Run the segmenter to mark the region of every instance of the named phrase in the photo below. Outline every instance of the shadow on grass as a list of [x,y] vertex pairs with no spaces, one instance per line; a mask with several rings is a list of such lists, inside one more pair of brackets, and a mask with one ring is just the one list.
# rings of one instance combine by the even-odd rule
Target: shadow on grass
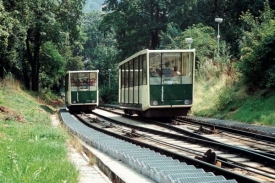
[[40,105],[40,108],[44,110],[46,112],[52,114],[54,114],[56,111],[46,105]]

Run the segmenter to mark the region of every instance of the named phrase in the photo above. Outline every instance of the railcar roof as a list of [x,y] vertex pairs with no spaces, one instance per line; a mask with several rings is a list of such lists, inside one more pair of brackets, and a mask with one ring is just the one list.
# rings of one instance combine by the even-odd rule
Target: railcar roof
[[164,50],[153,50],[145,49],[143,50],[142,50],[138,52],[127,58],[118,64],[119,66],[138,56],[146,53],[152,53],[156,52],[154,53],[163,52],[195,52],[195,49],[180,49]]
[[86,73],[95,72],[99,72],[99,70],[80,70],[76,71],[67,71],[67,75],[69,73]]

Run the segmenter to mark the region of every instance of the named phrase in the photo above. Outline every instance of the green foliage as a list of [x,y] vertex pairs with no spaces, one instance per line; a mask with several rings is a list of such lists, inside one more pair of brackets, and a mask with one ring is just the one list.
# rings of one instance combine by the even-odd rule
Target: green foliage
[[264,88],[275,88],[274,77],[275,64],[274,59],[275,34],[275,16],[274,11],[270,9],[268,3],[265,3],[265,10],[261,12],[260,17],[254,17],[249,11],[241,17],[245,24],[246,22],[245,26],[247,31],[244,32],[244,36],[240,45],[243,57],[241,61],[238,63],[238,67],[241,73],[243,73],[245,85],[246,84],[251,87]]
[[122,1],[118,1],[108,0],[104,2],[107,6],[104,11],[106,12],[101,26],[103,30],[112,30],[116,33],[116,37],[118,44],[118,50],[120,50],[120,54],[123,59],[135,53],[140,50],[145,49],[156,49],[159,45],[159,35],[160,31],[165,31],[168,22],[167,16],[169,16],[168,12],[169,4],[161,0],[147,1],[136,0],[134,1],[130,0]]
[[[0,44],[3,43],[0,53],[1,54],[0,77],[2,77],[4,71],[8,72],[10,71],[17,74],[17,76],[24,76],[24,80],[27,87],[32,87],[31,89],[35,91],[39,91],[40,80],[39,76],[42,76],[42,88],[46,85],[51,87],[58,84],[58,78],[60,75],[60,71],[64,73],[65,72],[60,70],[60,65],[50,72],[45,71],[47,66],[51,67],[52,65],[60,64],[61,56],[65,62],[66,59],[78,56],[81,51],[84,40],[84,36],[81,32],[80,27],[80,17],[82,14],[82,9],[84,4],[84,0],[79,1],[79,0],[45,1],[38,0],[36,1],[31,0],[8,1],[3,1],[4,7],[0,6],[1,13],[0,18],[1,23],[0,30]],[[3,24],[5,32],[1,32],[2,28],[1,27]],[[62,67],[66,67],[64,61]],[[52,47],[47,50],[46,51],[46,47]],[[69,51],[68,51],[63,47],[69,48]],[[1,20],[3,14],[4,21]],[[47,65],[43,65],[43,63],[47,62]],[[56,78],[52,79],[54,74]],[[51,46],[47,42],[51,42]],[[53,74],[50,76],[47,74]]]
[[263,91],[251,96],[251,97],[244,101],[241,106],[239,106],[238,110],[236,110],[230,114],[226,113],[225,117],[229,119],[235,120],[252,123],[262,124],[269,125],[273,125],[275,124],[274,119],[274,115],[273,111],[275,110],[274,104],[275,100],[275,97],[274,92],[270,91],[264,91],[263,89]]
[[[1,161],[0,166],[0,182],[30,183],[43,182],[77,182],[78,176],[78,172],[74,165],[68,159],[66,144],[67,134],[60,128],[54,128],[51,126],[50,113],[41,106],[46,106],[36,101],[39,101],[34,92],[26,93],[21,90],[15,90],[16,88],[13,83],[9,83],[9,81],[4,81],[0,83],[0,99],[1,103],[0,122],[1,139],[0,144],[0,157]],[[4,85],[8,87],[1,87]]]
[[[77,182],[77,172],[74,167],[74,165],[66,160],[65,136],[64,132],[56,129],[54,130],[48,126],[42,125],[21,125],[12,121],[6,121],[5,125],[10,127],[5,129],[1,127],[2,134],[5,134],[6,138],[1,140],[0,146],[1,162],[1,172],[0,181],[3,182],[42,182],[61,182],[65,181],[72,182]],[[56,165],[58,162],[58,168]]]
[[195,75],[198,80],[207,80],[214,77],[219,78],[224,72],[230,64],[230,56],[228,55],[229,49],[225,42],[226,41],[221,41],[220,46],[220,52],[219,57],[216,57],[217,47],[217,41],[214,37],[214,32],[215,32],[213,28],[208,26],[204,26],[203,24],[199,24],[188,27],[185,31],[181,32],[176,24],[168,24],[167,32],[163,32],[160,34],[161,44],[161,49],[187,49],[189,46],[185,39],[188,38],[193,38],[193,42],[191,45],[191,47],[196,49],[196,73]]
[[216,106],[217,110],[221,110],[219,111],[223,110],[226,106],[230,105],[233,101],[234,90],[231,86],[231,88],[226,88],[221,91],[218,95],[219,95],[218,102],[217,101]]
[[100,99],[100,103],[113,104],[117,104],[118,102],[118,85],[114,85],[113,82],[111,86],[110,89],[108,85],[102,86],[99,88]]
[[[187,48],[188,44],[186,43],[185,38],[191,37],[194,40],[192,44],[192,48],[196,48],[197,52],[196,51],[196,56],[202,65],[205,60],[214,58],[214,54],[216,49],[217,49],[217,41],[214,35],[215,35],[215,31],[212,27],[206,26],[202,24],[198,24],[189,27],[184,31],[182,33],[180,45],[183,48]],[[222,40],[220,45],[224,44]],[[223,55],[220,56],[223,57]]]
[[[96,69],[99,70],[99,88],[104,87],[108,85],[109,79],[109,74],[112,74],[110,79],[112,84],[117,82],[118,74],[118,70],[117,63],[121,61],[118,57],[118,52],[116,47],[117,43],[115,38],[115,34],[110,30],[103,32],[101,30],[100,24],[102,20],[101,12],[94,11],[85,15],[82,20],[82,24],[83,30],[87,37],[86,43],[84,45],[83,55],[85,60],[85,70],[92,70]],[[113,95],[117,94],[117,90],[113,92],[112,91]],[[111,68],[111,72],[107,71]],[[106,91],[104,88],[102,91]]]
[[76,70],[83,70],[84,68],[84,63],[82,61],[82,57],[69,57],[71,58],[67,58],[67,61],[66,70],[70,71],[69,70],[73,71]]
[[192,108],[192,114],[197,116],[201,116],[212,117],[220,119],[226,119],[250,123],[254,123],[268,125],[275,125],[274,121],[275,99],[274,91],[270,90],[259,90],[252,95],[248,95],[247,93],[249,89],[242,85],[238,83],[232,84],[231,79],[227,77],[222,77],[218,79],[214,77],[212,80],[202,81],[197,81],[195,87],[195,102]]
[[66,72],[64,67],[65,63],[64,59],[59,53],[56,46],[51,42],[46,42],[42,45],[41,50],[41,57],[40,55],[41,60],[40,85],[42,88],[46,87],[51,88],[54,84],[59,82],[59,80],[65,73]]
[[167,26],[167,31],[165,32],[161,31],[160,35],[159,35],[161,42],[160,40],[160,44],[159,48],[162,49],[182,49],[178,46],[180,46],[181,35],[182,31],[180,29],[177,24],[173,23],[169,23]]
[[24,35],[26,31],[25,29],[20,22],[16,19],[16,15],[18,15],[18,12],[8,12],[3,5],[3,1],[0,1],[0,49],[1,47],[0,54],[0,78],[4,78],[5,74],[9,72],[13,72],[17,76],[21,76],[22,69],[21,71],[21,65],[18,61],[22,59],[22,53],[23,35]]

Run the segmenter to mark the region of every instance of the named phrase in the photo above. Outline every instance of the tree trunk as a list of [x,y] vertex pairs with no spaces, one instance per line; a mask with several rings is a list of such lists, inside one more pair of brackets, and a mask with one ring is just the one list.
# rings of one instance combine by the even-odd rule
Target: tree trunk
[[34,56],[32,62],[32,91],[37,91],[38,93],[39,89],[39,75],[40,65],[39,61],[40,57],[39,59],[40,43],[40,34],[38,31],[36,37],[35,35],[34,46],[35,44],[34,49]]
[[25,86],[29,91],[31,87],[30,86],[30,82],[29,71],[27,62],[24,57],[22,64],[22,68],[23,76]]
[[39,72],[40,68],[39,57],[41,42],[41,36],[39,31],[37,30],[36,29],[34,34],[35,34],[33,42],[34,47],[32,55],[32,51],[30,47],[31,33],[32,32],[29,28],[26,41],[27,51],[27,56],[29,63],[30,61],[31,69],[31,82],[32,80],[31,86],[31,90],[34,91],[38,92],[39,90]]

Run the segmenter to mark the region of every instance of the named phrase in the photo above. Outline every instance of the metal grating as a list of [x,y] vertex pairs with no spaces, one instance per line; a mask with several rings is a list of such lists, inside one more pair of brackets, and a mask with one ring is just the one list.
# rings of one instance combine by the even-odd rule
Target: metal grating
[[181,183],[185,182],[189,183],[206,182],[236,183],[236,180],[227,180],[222,176],[216,176],[212,173],[207,173],[200,169],[195,168],[193,165],[186,165],[186,163],[180,162],[178,161],[155,152],[147,148],[142,148],[133,144],[127,142],[107,135],[92,129],[88,129],[85,125],[75,120],[65,109],[60,109],[60,116],[67,127],[70,131],[76,133],[82,140],[103,152],[111,156],[120,160],[131,167],[135,169],[139,172],[149,177],[157,182],[162,183]]

